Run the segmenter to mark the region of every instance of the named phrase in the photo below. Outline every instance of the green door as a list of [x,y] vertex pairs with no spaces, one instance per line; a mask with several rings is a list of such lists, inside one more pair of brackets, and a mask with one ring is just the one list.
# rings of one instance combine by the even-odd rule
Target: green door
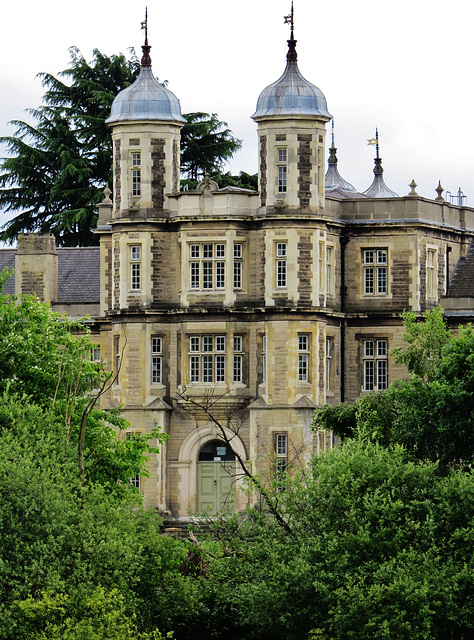
[[234,511],[233,491],[235,484],[235,474],[236,466],[234,453],[222,441],[213,441],[206,444],[201,450],[197,464],[197,512],[208,511],[212,512],[223,511]]

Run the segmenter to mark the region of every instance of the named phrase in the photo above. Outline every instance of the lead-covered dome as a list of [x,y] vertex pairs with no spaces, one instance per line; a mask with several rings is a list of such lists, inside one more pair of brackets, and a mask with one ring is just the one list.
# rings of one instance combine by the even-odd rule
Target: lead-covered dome
[[271,116],[303,116],[318,117],[329,120],[331,116],[328,112],[325,96],[319,88],[305,79],[299,71],[297,63],[296,41],[292,38],[288,40],[289,50],[287,56],[287,64],[284,72],[278,80],[264,89],[258,98],[256,111],[251,117],[255,120]]
[[184,123],[185,121],[181,113],[180,103],[176,96],[160,83],[156,79],[153,75],[151,65],[151,59],[149,55],[149,47],[146,43],[142,48],[144,53],[141,63],[141,69],[138,77],[134,83],[119,93],[114,100],[111,109],[111,113],[106,122],[110,124],[125,121],[157,120]]

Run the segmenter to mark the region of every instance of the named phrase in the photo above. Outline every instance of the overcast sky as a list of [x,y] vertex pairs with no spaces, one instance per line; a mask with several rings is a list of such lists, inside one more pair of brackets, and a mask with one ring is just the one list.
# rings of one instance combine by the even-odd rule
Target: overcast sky
[[[312,0],[295,0],[295,32],[300,72],[323,91],[335,122],[340,174],[362,192],[372,181],[374,148],[366,145],[378,126],[386,184],[400,195],[406,195],[413,177],[419,194],[433,199],[438,181],[454,194],[460,186],[474,207],[474,144],[472,64],[473,9],[466,0],[402,0],[386,3],[376,0],[333,0],[329,3]],[[257,172],[256,126],[251,119],[259,93],[284,71],[289,30],[282,17],[290,12],[290,0],[241,0],[232,3],[221,0],[148,0],[149,39],[154,73],[179,97],[183,113],[199,110],[218,113],[244,145],[227,169]],[[43,92],[36,74],[43,71],[55,74],[69,65],[68,47],[77,46],[89,61],[94,47],[109,55],[134,47],[140,55],[144,32],[139,29],[147,3],[127,0],[41,0],[26,0],[2,4],[2,35],[0,39],[0,135],[11,135],[14,130],[7,121],[26,118],[25,109],[39,106]]]

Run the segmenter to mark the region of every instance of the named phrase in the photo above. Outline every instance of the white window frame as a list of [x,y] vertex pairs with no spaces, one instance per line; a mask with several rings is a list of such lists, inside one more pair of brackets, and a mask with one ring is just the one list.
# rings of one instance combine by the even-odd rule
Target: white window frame
[[225,383],[226,379],[226,335],[202,334],[204,335],[194,335],[189,337],[189,379],[191,383],[214,384]]
[[240,335],[234,335],[233,338],[233,383],[243,383],[243,337]]
[[380,391],[388,388],[388,339],[384,338],[372,338],[363,340],[363,391]]
[[241,290],[243,287],[243,243],[234,243],[233,248],[233,286],[234,290]]
[[280,491],[284,490],[284,474],[286,473],[288,465],[288,453],[289,449],[288,436],[288,432],[279,432],[274,434],[274,450],[276,461],[275,469],[277,482],[278,486],[276,490]]
[[363,274],[363,287],[364,295],[377,296],[384,296],[388,294],[388,283],[389,279],[388,266],[388,247],[375,247],[371,248],[362,248]]
[[189,246],[189,261],[190,289],[194,291],[202,291],[221,290],[225,289],[225,279],[226,267],[225,263],[226,249],[226,244],[223,242],[192,242]]
[[163,341],[162,337],[156,336],[152,336],[151,341],[151,380],[152,384],[162,384],[163,376]]
[[298,334],[298,382],[309,382],[310,378],[310,335],[306,333]]
[[140,244],[130,245],[130,289],[133,291],[140,291],[142,282],[141,263],[142,248]]
[[326,293],[329,294],[333,293],[334,287],[334,245],[326,245]]
[[266,334],[262,334],[262,349],[261,353],[262,359],[262,382],[265,383],[267,379],[267,338]]
[[276,288],[283,289],[287,289],[287,242],[276,242]]
[[131,164],[133,168],[131,172],[132,180],[132,188],[131,192],[133,197],[141,197],[141,152],[137,151],[133,151],[131,154]]
[[433,246],[427,246],[426,267],[426,297],[429,299],[436,300],[438,296],[438,248]]

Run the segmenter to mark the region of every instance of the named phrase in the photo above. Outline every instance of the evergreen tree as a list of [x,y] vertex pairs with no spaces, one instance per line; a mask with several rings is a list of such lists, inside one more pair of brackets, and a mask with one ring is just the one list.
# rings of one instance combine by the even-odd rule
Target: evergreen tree
[[7,147],[10,156],[3,159],[0,180],[0,206],[5,213],[19,211],[18,215],[6,224],[0,238],[4,241],[13,242],[20,231],[53,232],[59,243],[65,246],[97,244],[97,239],[91,232],[97,221],[96,205],[101,199],[101,190],[111,179],[112,148],[109,127],[105,124],[115,95],[134,81],[139,71],[139,63],[133,52],[130,60],[122,55],[106,56],[94,49],[92,62],[88,63],[76,48],[71,48],[71,66],[56,77],[49,74],[40,74],[45,92],[42,107],[28,111],[36,122],[36,126],[20,121],[12,122],[18,128],[13,136],[0,138]]
[[[45,92],[41,108],[28,110],[36,125],[19,120],[11,122],[17,128],[14,135],[0,138],[6,146],[9,155],[1,161],[0,184],[0,209],[5,213],[18,212],[16,216],[4,225],[0,240],[12,243],[20,232],[36,231],[54,233],[59,244],[65,246],[87,246],[97,244],[99,238],[92,233],[97,223],[96,205],[103,199],[102,190],[106,183],[112,183],[112,147],[110,127],[104,122],[110,114],[112,102],[119,92],[134,82],[140,70],[140,64],[132,49],[130,59],[121,54],[109,57],[94,49],[92,62],[88,63],[77,48],[70,48],[71,60],[69,68],[59,73],[58,77],[45,73],[40,74]],[[188,122],[182,129],[181,145],[183,173],[195,180],[204,177],[205,173],[216,173],[242,144],[217,116],[199,112],[184,115]]]

